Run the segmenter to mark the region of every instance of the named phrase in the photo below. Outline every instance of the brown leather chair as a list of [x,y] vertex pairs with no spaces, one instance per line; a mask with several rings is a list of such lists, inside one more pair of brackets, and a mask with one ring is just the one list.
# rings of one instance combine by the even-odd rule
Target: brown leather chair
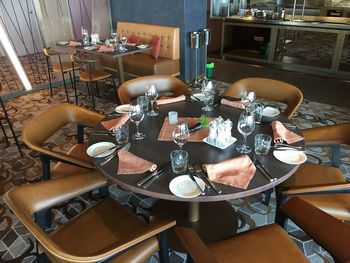
[[[84,134],[83,131],[84,127],[94,127],[106,116],[90,110],[74,105],[66,103],[62,103],[50,107],[41,112],[28,122],[23,131],[22,136],[24,143],[31,149],[40,153],[42,162],[43,172],[43,178],[48,179],[52,177],[56,177],[69,175],[84,172],[95,169],[89,157],[86,153],[87,143],[83,141]],[[67,125],[68,124],[72,124],[77,125],[77,143],[66,153],[52,149],[47,142],[50,137]],[[57,161],[56,165],[51,170],[50,167],[51,161]]]
[[240,98],[241,90],[254,91],[257,97],[263,98],[268,100],[281,102],[287,104],[285,111],[281,114],[289,119],[290,119],[299,106],[303,100],[303,95],[300,90],[296,87],[290,84],[281,81],[265,78],[252,77],[239,80],[235,82],[225,91],[224,96],[230,96],[236,98]]
[[[309,262],[295,243],[279,225],[275,224],[271,224],[241,233],[231,238],[206,245],[201,240],[194,231],[187,228],[177,227],[175,228],[178,235],[194,262],[202,263],[261,262],[277,262],[282,263]],[[296,197],[291,199],[281,207],[286,217],[287,216],[298,225],[318,243],[332,255],[337,262],[350,262],[350,250],[348,250],[348,245],[350,241],[350,226],[327,214],[308,203]]]
[[[95,109],[95,102],[94,93],[92,85],[93,81],[94,82],[96,86],[97,95],[99,96],[98,81],[110,78],[112,79],[113,87],[114,91],[116,89],[113,77],[109,72],[104,71],[95,69],[94,66],[98,61],[99,60],[82,58],[75,55],[71,55],[71,59],[73,63],[73,65],[75,64],[79,64],[86,65],[88,70],[82,71],[79,74],[79,80],[85,82],[88,90],[89,94],[91,94],[92,100],[92,104],[94,111]],[[78,104],[77,94],[75,92],[76,100],[76,104]],[[75,75],[74,73],[74,77],[75,79]],[[75,89],[76,91],[76,86]]]
[[[292,196],[296,195],[318,207],[324,211],[342,220],[350,220],[350,184],[338,167],[340,163],[340,145],[345,144],[350,145],[350,123],[343,123],[334,125],[310,128],[302,130],[302,134],[305,139],[306,146],[328,146],[332,148],[332,166],[309,163],[302,164],[296,172],[291,177],[281,184],[276,187],[277,208],[287,199]],[[277,218],[279,214],[277,211]]]
[[155,84],[159,93],[169,92],[175,95],[179,95],[183,94],[187,96],[190,95],[186,84],[177,78],[172,76],[166,75],[155,75],[157,76],[151,75],[153,76],[148,76],[136,78],[128,81],[124,83],[119,87],[118,92],[119,99],[121,104],[125,104],[129,102],[136,97],[144,94],[146,90],[146,86],[151,84]]
[[[46,57],[48,74],[49,79],[50,91],[51,97],[53,93],[52,88],[52,78],[51,71],[61,73],[65,91],[67,102],[69,102],[69,98],[67,88],[65,76],[66,73],[69,73],[70,79],[72,86],[76,93],[75,82],[75,78],[73,78],[72,73],[73,72],[74,74],[74,70],[77,70],[82,68],[82,66],[78,64],[74,65],[71,61],[62,61],[62,56],[68,54],[63,52],[52,50],[49,48],[44,48],[43,51]],[[54,57],[57,56],[58,60],[58,62],[52,62],[50,65],[50,58]],[[77,100],[76,103],[77,105]]]
[[[18,186],[8,191],[4,196],[4,200],[13,212],[23,224],[38,241],[39,262],[47,262],[45,255],[53,262],[104,262],[108,261],[124,263],[136,262],[144,262],[151,256],[160,249],[160,256],[161,262],[168,262],[168,252],[165,231],[175,225],[175,221],[167,220],[160,220],[147,224],[128,209],[109,197],[102,199],[47,235],[34,220],[33,215],[40,223],[40,214],[42,210],[67,201],[73,198],[97,188],[103,187],[106,183],[106,179],[102,176],[95,173],[90,174],[76,174],[69,177],[59,178],[52,180]],[[157,240],[157,235],[160,241]]]

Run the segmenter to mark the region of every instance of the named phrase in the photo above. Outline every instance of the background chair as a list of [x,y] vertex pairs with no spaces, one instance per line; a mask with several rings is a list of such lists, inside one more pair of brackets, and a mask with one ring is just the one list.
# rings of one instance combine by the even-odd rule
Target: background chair
[[145,94],[147,84],[148,85],[155,84],[157,88],[158,93],[162,93],[167,92],[173,93],[175,95],[179,95],[183,94],[187,96],[190,94],[187,88],[186,84],[177,78],[169,75],[155,75],[157,76],[151,75],[153,76],[148,76],[136,78],[128,81],[124,83],[119,87],[118,91],[118,95],[120,103],[123,104],[129,103],[132,100],[138,96]]
[[[160,249],[160,256],[161,262],[168,262],[168,251],[165,231],[175,225],[175,221],[165,220],[147,224],[129,210],[109,197],[102,199],[49,234],[45,233],[36,223],[33,219],[33,214],[37,220],[41,211],[99,187],[103,187],[106,183],[106,179],[102,176],[95,173],[89,174],[76,174],[69,177],[60,178],[42,182],[23,185],[13,188],[4,195],[4,200],[13,212],[28,230],[32,233],[39,243],[38,253],[44,252],[52,262],[105,262],[111,260],[122,263],[136,262],[144,262],[154,253]],[[41,254],[38,262],[45,262],[45,255]]]
[[[53,93],[52,88],[52,79],[51,70],[54,72],[59,72],[61,73],[65,91],[67,102],[69,102],[69,98],[68,93],[65,76],[66,73],[69,73],[70,80],[72,85],[72,88],[75,89],[75,78],[72,77],[72,71],[74,74],[74,70],[81,69],[81,65],[76,64],[75,66],[71,61],[62,61],[62,56],[68,54],[61,52],[52,50],[49,48],[44,48],[43,51],[46,57],[48,74],[50,87],[50,91],[51,97]],[[54,57],[57,56],[59,62],[53,63],[53,61],[50,65],[50,58]]]
[[[309,262],[298,247],[281,227],[276,224],[271,224],[241,233],[229,239],[216,242],[207,246],[202,241],[193,230],[176,226],[175,230],[194,262],[202,263],[251,262],[279,262],[283,263],[292,262]],[[350,226],[325,213],[312,205],[296,197],[291,199],[282,206],[283,213],[296,223],[318,243],[331,254],[337,262],[349,262],[350,258],[350,253],[347,247],[350,240]]]
[[230,96],[236,98],[240,98],[240,95],[243,90],[251,91],[255,92],[257,97],[263,98],[269,100],[280,102],[287,104],[287,107],[282,114],[284,116],[290,119],[299,106],[303,100],[303,96],[301,91],[296,87],[290,84],[280,81],[272,79],[264,78],[251,77],[242,79],[235,82],[225,91],[224,96]]
[[[0,116],[0,126],[4,135],[6,141],[9,143],[7,134],[4,126],[3,125],[3,120],[7,122],[8,127],[9,127],[13,138],[21,155],[23,155],[19,142],[15,133],[10,119],[9,118],[8,114],[1,96],[0,97],[0,106],[2,109],[2,113]],[[1,89],[1,82],[0,84],[0,91]]]
[[[94,93],[92,85],[93,81],[94,82],[96,86],[97,95],[99,96],[98,82],[99,80],[103,80],[108,78],[112,78],[114,91],[116,89],[114,81],[112,74],[111,74],[105,71],[98,70],[94,68],[94,64],[99,61],[98,60],[82,58],[74,55],[71,55],[71,59],[73,63],[72,65],[74,65],[74,63],[79,64],[83,64],[87,65],[87,70],[83,71],[82,70],[79,74],[80,81],[82,81],[86,83],[89,94],[91,94],[92,100],[92,104],[94,111],[95,109],[95,104]],[[75,93],[76,98],[76,102],[78,103],[77,94]],[[75,73],[74,76],[75,78]],[[76,91],[76,86],[75,89]]]
[[[350,183],[343,175],[340,169],[336,168],[340,165],[340,145],[345,144],[350,145],[350,123],[344,123],[333,125],[306,129],[302,130],[302,134],[305,139],[306,146],[329,146],[332,150],[332,166],[309,163],[302,164],[296,172],[291,177],[281,184],[276,187],[277,208],[288,198],[296,195],[316,206],[328,213],[342,220],[350,220]],[[277,218],[280,212],[277,211]]]
[[[22,137],[24,142],[29,148],[39,152],[42,160],[43,176],[44,179],[49,179],[52,177],[56,177],[69,175],[93,169],[95,169],[86,151],[88,144],[84,142],[84,127],[94,127],[106,116],[90,110],[74,105],[66,103],[56,105],[52,106],[46,109],[31,119],[25,127],[22,133]],[[66,154],[50,148],[47,142],[49,138],[68,124],[73,124],[77,125],[77,142]],[[57,164],[50,170],[50,165],[51,161],[57,161]]]

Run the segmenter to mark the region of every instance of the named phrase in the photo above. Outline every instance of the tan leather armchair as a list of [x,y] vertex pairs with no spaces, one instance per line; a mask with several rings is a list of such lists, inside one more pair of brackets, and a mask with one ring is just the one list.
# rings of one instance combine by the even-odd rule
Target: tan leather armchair
[[146,86],[151,84],[155,84],[159,93],[166,92],[170,92],[175,95],[179,95],[183,94],[187,96],[190,95],[186,84],[177,78],[172,76],[166,75],[159,75],[155,76],[151,75],[153,76],[148,76],[132,79],[124,83],[119,87],[118,92],[119,99],[121,104],[125,104],[129,102],[136,97],[144,94],[146,90]]
[[[342,220],[350,220],[350,183],[346,179],[339,168],[340,160],[340,145],[345,144],[350,145],[350,123],[343,123],[334,125],[311,128],[302,130],[302,134],[305,139],[306,146],[328,146],[332,148],[332,166],[309,163],[302,164],[296,172],[291,177],[281,184],[276,187],[277,207],[287,199],[292,196],[296,195],[318,207],[324,211]],[[277,210],[277,218],[279,214]]]
[[287,104],[285,111],[281,114],[289,119],[290,119],[299,106],[303,100],[303,95],[301,91],[296,87],[290,84],[281,81],[265,78],[252,77],[239,80],[235,82],[225,91],[224,96],[230,96],[236,98],[240,98],[241,90],[254,91],[257,97],[263,98],[268,100],[280,102]]
[[[176,227],[176,232],[194,262],[203,263],[260,262],[277,262],[282,263],[309,262],[302,252],[294,242],[280,226],[276,224],[264,226],[245,232],[239,234],[231,238],[206,245],[202,241],[193,230],[186,228]],[[332,255],[339,262],[350,262],[350,253],[348,246],[350,239],[350,226],[325,213],[312,205],[296,197],[294,197],[282,206],[283,213],[291,219]]]
[[[160,254],[161,262],[168,262],[168,251],[165,231],[175,225],[175,221],[167,220],[159,220],[148,224],[114,200],[108,197],[99,201],[76,216],[49,234],[45,233],[36,223],[33,219],[33,215],[37,218],[41,211],[97,188],[103,187],[106,183],[106,179],[102,176],[95,173],[89,174],[76,174],[69,177],[59,178],[52,180],[18,186],[8,191],[4,196],[4,200],[13,212],[23,224],[34,236],[39,244],[39,262],[46,259],[44,254],[53,262],[103,262],[111,260],[122,263],[136,262],[144,262],[153,254],[161,248]],[[161,242],[156,239],[157,235]]]
[[[105,116],[105,115],[71,104],[63,103],[49,107],[31,119],[25,127],[22,133],[22,138],[25,144],[31,149],[39,152],[42,160],[43,176],[44,179],[48,179],[52,177],[56,177],[70,175],[76,173],[86,172],[95,169],[91,162],[90,157],[85,153],[88,146],[83,140],[84,135],[83,131],[84,127],[95,127]],[[66,153],[49,148],[46,142],[57,132],[68,124],[72,124],[77,125],[77,143],[70,149]],[[53,160],[58,162],[51,170],[50,164]]]

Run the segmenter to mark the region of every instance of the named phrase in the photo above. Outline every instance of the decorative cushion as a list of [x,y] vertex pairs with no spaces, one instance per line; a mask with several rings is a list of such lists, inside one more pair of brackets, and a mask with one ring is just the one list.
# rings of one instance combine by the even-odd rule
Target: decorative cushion
[[152,45],[151,55],[153,58],[157,60],[159,56],[161,47],[161,38],[155,35],[154,35],[150,43],[151,47]]
[[141,42],[141,37],[137,36],[134,34],[133,34],[129,37],[129,41],[127,42],[133,43],[137,45],[139,45]]

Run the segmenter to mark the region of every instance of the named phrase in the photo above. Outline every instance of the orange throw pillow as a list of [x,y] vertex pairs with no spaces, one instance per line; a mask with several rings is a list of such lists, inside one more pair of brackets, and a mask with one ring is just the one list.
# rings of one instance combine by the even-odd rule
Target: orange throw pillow
[[141,43],[141,37],[137,36],[134,34],[132,34],[129,38],[129,42],[138,45]]
[[155,35],[155,37],[154,35],[150,43],[151,47],[152,45],[151,55],[153,58],[157,60],[159,56],[161,47],[161,38]]

